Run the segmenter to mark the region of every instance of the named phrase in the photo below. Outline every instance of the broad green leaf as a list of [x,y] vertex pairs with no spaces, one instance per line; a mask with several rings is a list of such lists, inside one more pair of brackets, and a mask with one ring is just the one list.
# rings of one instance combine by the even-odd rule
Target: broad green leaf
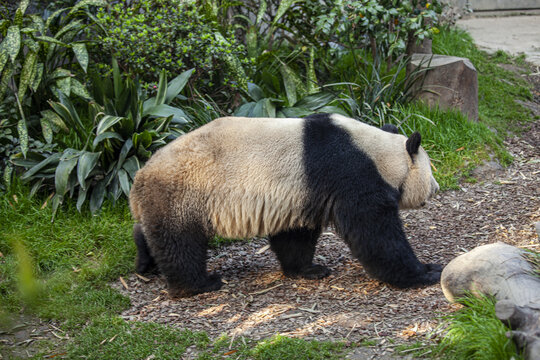
[[122,147],[122,148],[118,157],[117,165],[116,167],[118,171],[122,166],[129,152],[133,147],[133,143],[131,139],[127,139]]
[[50,79],[60,79],[68,77],[72,77],[73,75],[70,70],[62,68],[56,68],[49,76]]
[[250,96],[254,101],[258,101],[264,98],[265,97],[264,93],[260,87],[253,83],[248,83],[248,92]]
[[[76,109],[70,100],[62,93],[59,94],[60,101],[64,111],[67,110],[69,114],[68,120],[69,118],[73,126],[75,126],[80,135],[84,137],[88,137],[88,133],[83,123],[82,122]],[[53,108],[56,110],[56,107]],[[52,101],[51,104],[52,106]]]
[[4,47],[0,45],[0,74],[1,74],[9,58],[8,52],[7,51]]
[[118,173],[118,177],[120,184],[122,190],[126,196],[127,197],[129,197],[129,194],[131,186],[128,175],[126,171],[122,169],[119,169]]
[[258,39],[258,31],[256,27],[254,26],[250,26],[246,34],[246,45],[248,57],[253,58],[257,57],[258,42],[257,37]]
[[93,153],[95,152],[84,152],[79,158],[77,169],[77,178],[80,185],[82,189],[86,189],[86,179],[87,177],[97,164],[98,161],[101,154],[101,152]]
[[54,222],[55,216],[60,205],[62,204],[63,200],[63,196],[59,194],[55,194],[52,199],[52,210],[53,216],[52,214],[51,222]]
[[23,24],[23,19],[24,15],[23,11],[19,8],[15,11],[14,21],[13,19],[13,24],[19,27],[21,27]]
[[71,78],[69,77],[62,77],[64,78],[59,78],[56,80],[56,84],[59,89],[62,93],[68,97],[70,96],[71,92]]
[[307,71],[307,91],[308,95],[314,94],[320,91],[320,89],[318,85],[318,82],[315,71],[315,64],[314,66],[315,58],[315,48],[312,46],[310,49],[310,54],[309,63]]
[[141,166],[137,157],[135,156],[131,156],[124,162],[122,168],[126,170],[132,180],[134,180],[136,172],[141,168]]
[[311,114],[313,112],[305,108],[295,107],[291,107],[289,108],[285,108],[281,109],[281,111],[284,117],[289,118],[302,118]]
[[41,187],[43,183],[44,179],[44,177],[40,177],[39,180],[34,183],[30,191],[29,197],[32,198],[38,191]]
[[48,120],[50,124],[57,128],[61,129],[66,132],[69,132],[69,128],[67,127],[65,123],[60,116],[56,113],[50,110],[45,110],[41,112],[41,115]]
[[68,190],[68,183],[69,177],[71,173],[77,164],[78,160],[78,156],[73,156],[59,162],[55,172],[55,185],[56,193],[61,195],[65,195]]
[[30,88],[34,91],[36,91],[39,86],[39,83],[40,85],[44,70],[44,64],[42,63],[37,63],[37,67],[35,73],[34,72],[34,77],[31,84],[30,83]]
[[84,99],[88,100],[92,99],[91,95],[90,95],[85,86],[76,79],[75,78],[71,78],[71,93],[80,97]]
[[165,70],[162,70],[160,74],[157,93],[155,99],[154,105],[157,106],[164,104],[166,96],[167,90],[167,83],[166,74]]
[[51,122],[47,117],[41,117],[40,121],[41,126],[43,135],[47,143],[51,145],[53,137],[53,132]]
[[79,192],[77,200],[76,205],[77,210],[80,212],[85,201],[87,196],[88,189],[83,189],[83,187],[81,185],[79,188]]
[[89,61],[89,57],[87,49],[85,44],[83,43],[73,43],[72,45],[72,49],[78,62],[84,71],[87,72],[88,63]]
[[34,51],[29,51],[26,55],[23,67],[21,71],[19,83],[18,93],[19,99],[23,99],[27,89],[32,80],[34,75],[37,70],[37,53],[33,52]]
[[101,179],[93,188],[92,193],[90,199],[90,210],[93,215],[96,212],[100,209],[103,202],[106,191],[106,179]]
[[273,24],[276,24],[279,20],[289,9],[296,1],[297,0],[283,0],[285,1],[280,1],[278,9],[275,16],[273,20]]
[[83,29],[84,25],[83,26],[82,20],[76,20],[70,22],[66,25],[61,28],[55,35],[54,33],[54,38],[58,39],[60,40],[64,34],[66,34],[72,31],[75,33]]
[[4,168],[3,178],[4,184],[9,188],[11,184],[13,169],[14,168],[10,165],[6,165],[5,170]]
[[28,150],[29,142],[28,130],[26,125],[26,121],[24,119],[20,119],[18,122],[17,127],[19,138],[21,150],[22,153],[25,158]]
[[60,159],[62,155],[62,153],[54,153],[46,158],[42,161],[37,164],[24,173],[21,177],[21,180],[25,180],[30,179],[30,178],[48,165],[57,163]]
[[[282,64],[280,68],[281,73],[284,80],[290,83],[294,83],[295,89],[297,94],[302,97],[307,95],[307,89],[299,75],[292,69],[286,64]],[[292,102],[291,106],[295,104]]]
[[102,141],[107,139],[111,139],[113,138],[123,141],[123,139],[118,133],[112,132],[103,132],[96,137],[93,142],[93,146],[94,148]]
[[66,10],[63,8],[57,10],[48,17],[45,24],[45,28],[48,29],[50,28],[50,24],[59,16]]
[[132,138],[134,149],[135,147],[138,151],[142,146],[143,149],[147,149],[152,143],[152,136],[150,132],[148,131],[143,131],[142,133],[138,134],[133,134]]
[[68,45],[54,38],[49,36],[42,35],[40,36],[36,36],[35,39],[55,44],[62,46],[67,47]]
[[75,5],[69,13],[70,15],[82,8],[87,6],[91,6],[104,7],[107,5],[107,1],[103,0],[82,0]]
[[43,35],[44,33],[45,24],[42,17],[40,15],[34,14],[30,14],[32,15],[29,15],[32,21],[32,25],[34,29],[36,29],[39,33]]
[[19,8],[23,14],[25,13],[27,8],[29,4],[29,0],[21,0],[20,5],[19,3]]
[[21,39],[19,27],[15,25],[11,25],[8,29],[6,37],[2,43],[3,47],[7,52],[11,60],[13,64],[20,50],[21,44]]
[[101,119],[98,124],[96,132],[96,135],[100,135],[102,133],[106,131],[117,123],[123,119],[123,117],[117,116],[106,115],[101,118]]
[[339,107],[337,106],[325,106],[318,109],[317,110],[318,112],[323,113],[336,114],[340,114],[348,117],[349,115],[348,113]]
[[195,69],[192,69],[185,71],[175,78],[168,83],[168,85],[165,99],[165,103],[168,104],[182,91]]
[[8,87],[9,81],[10,80],[14,70],[14,66],[13,63],[8,63],[4,69],[2,73],[2,77],[0,79],[0,100],[2,100]]
[[260,0],[259,9],[256,19],[256,24],[258,24],[263,20],[265,13],[267,9],[268,3],[267,5],[267,0]]
[[123,89],[122,79],[118,65],[117,61],[114,57],[113,60],[113,78],[114,92],[114,96],[117,102],[120,98],[123,92],[124,88]]
[[155,106],[145,110],[144,109],[143,116],[148,115],[162,117],[167,117],[172,115],[175,123],[182,124],[187,123],[189,119],[187,114],[181,109],[164,104]]
[[240,106],[235,112],[234,115],[240,117],[252,117],[251,115],[256,104],[255,102],[250,102]]
[[290,71],[287,71],[287,66],[286,64],[282,64],[280,68],[280,72],[281,72],[284,84],[286,95],[290,106],[294,106],[294,105],[297,101],[296,83],[295,82],[290,73]]
[[326,105],[336,97],[330,93],[321,92],[316,94],[310,95],[303,98],[297,102],[296,106],[306,108],[310,110],[316,110]]

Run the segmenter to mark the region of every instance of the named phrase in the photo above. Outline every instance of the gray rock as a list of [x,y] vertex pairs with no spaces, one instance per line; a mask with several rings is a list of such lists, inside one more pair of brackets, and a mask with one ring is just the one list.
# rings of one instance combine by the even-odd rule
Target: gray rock
[[445,110],[450,108],[459,110],[467,116],[471,121],[478,121],[478,87],[477,72],[473,64],[466,58],[441,55],[421,54],[417,53],[412,55],[408,70],[412,71],[419,67],[424,69],[429,68],[426,72],[424,79],[416,82],[417,98],[430,106],[438,106]]
[[481,181],[494,178],[497,175],[501,173],[504,169],[498,162],[494,161],[489,161],[479,166],[473,170],[472,169],[471,175]]
[[535,223],[535,227],[538,235],[540,238],[540,221],[539,221]]

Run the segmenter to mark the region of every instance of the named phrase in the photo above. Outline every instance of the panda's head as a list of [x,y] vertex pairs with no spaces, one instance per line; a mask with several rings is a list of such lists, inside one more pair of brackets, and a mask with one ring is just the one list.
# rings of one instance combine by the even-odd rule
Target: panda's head
[[401,195],[399,205],[401,209],[412,209],[424,206],[427,200],[431,198],[439,189],[439,185],[433,176],[431,169],[431,162],[425,150],[420,145],[421,141],[421,137],[419,133],[415,131],[405,142],[405,149],[407,158],[408,168],[407,172],[403,181],[399,187],[399,190]]

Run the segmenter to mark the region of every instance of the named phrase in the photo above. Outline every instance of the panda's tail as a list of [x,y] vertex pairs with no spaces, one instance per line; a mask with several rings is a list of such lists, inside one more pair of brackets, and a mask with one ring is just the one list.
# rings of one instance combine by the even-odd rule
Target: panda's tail
[[137,247],[136,268],[137,273],[141,274],[146,273],[153,272],[157,269],[156,264],[152,256],[143,232],[142,226],[140,223],[136,223],[133,228],[133,233],[134,241]]

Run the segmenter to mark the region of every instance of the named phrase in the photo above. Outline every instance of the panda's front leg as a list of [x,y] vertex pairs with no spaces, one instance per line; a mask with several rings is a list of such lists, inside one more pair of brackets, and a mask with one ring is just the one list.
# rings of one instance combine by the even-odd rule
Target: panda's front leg
[[330,269],[324,266],[313,263],[313,259],[317,241],[321,233],[321,229],[315,229],[301,228],[285,231],[269,236],[271,248],[275,253],[281,265],[283,271],[286,276],[293,277],[301,277],[309,279],[318,279],[326,277],[331,273]]

